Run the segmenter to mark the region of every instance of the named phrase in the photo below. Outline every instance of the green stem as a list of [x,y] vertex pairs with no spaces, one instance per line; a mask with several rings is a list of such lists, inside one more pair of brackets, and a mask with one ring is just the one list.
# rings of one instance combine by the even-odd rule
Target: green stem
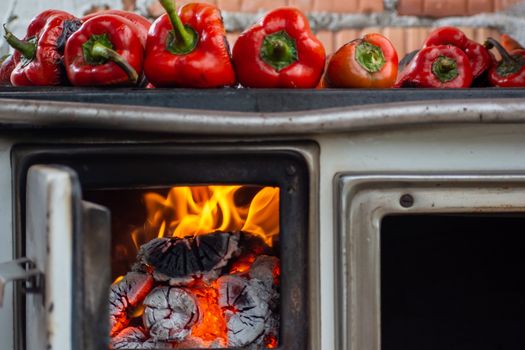
[[459,74],[457,67],[457,64],[455,60],[446,56],[440,56],[432,63],[432,73],[443,83],[445,83],[454,80]]
[[139,78],[137,73],[135,69],[120,55],[114,50],[109,48],[98,42],[95,42],[91,50],[91,55],[96,59],[103,59],[112,61],[125,71],[128,76],[131,83],[136,84]]
[[488,38],[485,43],[485,47],[488,49],[496,48],[501,55],[502,59],[496,68],[497,73],[501,76],[505,77],[516,73],[520,71],[525,64],[525,60],[522,55],[517,55],[513,56],[496,40],[492,38]]
[[364,41],[356,46],[355,57],[360,66],[364,69],[370,73],[375,73],[381,70],[386,63],[386,60],[383,53],[382,49],[378,46],[377,46]]
[[175,53],[186,53],[191,52],[196,45],[197,35],[195,31],[190,27],[184,25],[180,19],[179,15],[177,14],[175,2],[174,0],[159,0],[161,4],[165,10],[169,18],[172,25],[175,38],[168,42],[169,49]]
[[28,59],[33,59],[35,56],[37,48],[36,40],[23,40],[19,39],[11,32],[7,28],[5,24],[3,25],[5,33],[4,37],[10,46],[21,53],[22,56]]
[[280,31],[266,36],[263,41],[260,51],[260,56],[263,61],[278,71],[282,70],[298,60],[297,50],[295,40],[288,35],[285,31]]

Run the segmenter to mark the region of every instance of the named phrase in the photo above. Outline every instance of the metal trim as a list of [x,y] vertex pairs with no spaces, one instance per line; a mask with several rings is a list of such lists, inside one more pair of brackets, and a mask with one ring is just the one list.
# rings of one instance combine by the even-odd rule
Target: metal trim
[[[340,306],[336,311],[336,348],[344,350],[381,350],[380,315],[380,225],[383,217],[390,214],[432,213],[499,212],[525,212],[525,174],[521,175],[431,175],[409,175],[389,174],[377,175],[337,174],[334,180],[334,188],[336,237],[335,241],[336,291],[336,301]],[[408,206],[400,199],[408,194],[414,199]]]
[[493,123],[525,123],[525,99],[478,100],[474,99],[468,100],[422,101],[358,106],[346,108],[280,113],[250,113],[178,109],[85,103],[62,102],[27,100],[0,99],[0,128],[83,128],[117,130],[130,130],[165,133],[215,135],[281,135],[337,133],[350,131],[427,124],[460,123],[476,124]]

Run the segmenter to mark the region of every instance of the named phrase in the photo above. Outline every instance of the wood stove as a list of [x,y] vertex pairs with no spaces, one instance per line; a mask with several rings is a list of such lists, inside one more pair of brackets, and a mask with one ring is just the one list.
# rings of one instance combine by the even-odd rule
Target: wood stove
[[[504,311],[504,304],[490,301],[508,294],[508,303],[520,303],[521,261],[517,255],[523,238],[519,235],[524,207],[525,106],[522,89],[433,91],[425,95],[432,100],[414,101],[410,91],[324,91],[319,95],[312,91],[207,91],[196,95],[209,96],[213,106],[192,104],[191,109],[178,109],[175,101],[163,106],[162,99],[178,91],[145,92],[136,90],[114,92],[78,90],[78,96],[64,89],[61,101],[48,101],[63,92],[28,91],[36,100],[4,99],[0,101],[0,230],[0,262],[0,277],[0,287],[6,287],[0,312],[0,337],[8,350],[43,349],[101,349],[111,342],[108,300],[110,285],[118,286],[114,305],[129,304],[124,313],[112,313],[126,346],[144,345],[154,337],[159,347],[201,334],[193,330],[197,314],[206,313],[200,299],[211,292],[225,324],[240,311],[257,311],[249,329],[256,334],[245,343],[221,343],[225,338],[211,339],[224,348],[262,348],[326,350],[414,348],[427,340],[447,345],[468,320],[490,319],[488,328],[495,333],[491,339],[464,337],[463,350],[474,344],[499,344],[497,339],[507,335],[518,348],[522,343],[509,330],[522,324],[525,316]],[[201,226],[197,235],[178,228],[179,217],[171,210],[179,192],[192,195],[183,201],[184,209],[204,199],[233,197],[241,226],[214,225],[223,218]],[[245,227],[252,201],[264,190],[278,194],[278,235],[247,237],[244,231],[257,232]],[[418,277],[422,270],[443,271],[438,252],[446,250],[447,238],[454,242],[453,256],[464,275],[452,268],[442,273],[438,290],[431,284],[435,279]],[[440,320],[431,311],[438,294],[452,297],[441,301],[457,326],[438,334],[430,332]],[[249,289],[253,279],[269,281],[247,304],[237,305],[236,291]],[[475,302],[457,312],[458,288],[465,300],[482,299],[489,312],[478,311]],[[498,264],[478,263],[492,249],[500,249],[499,256],[509,255],[508,261],[499,259]],[[320,95],[338,109],[312,110]],[[203,280],[232,288],[194,289]],[[248,242],[255,240],[265,253],[251,256]],[[76,96],[103,103],[63,102]],[[489,233],[497,225],[505,228],[496,239]],[[482,276],[504,269],[505,273],[488,280]],[[213,254],[199,250],[213,240]],[[165,332],[162,315],[175,326]],[[475,294],[483,284],[500,286]],[[410,298],[413,286],[418,286],[419,299]],[[142,95],[155,106],[139,103]],[[505,247],[505,232],[514,247]],[[175,259],[172,265],[157,251]],[[475,226],[483,229],[477,242]],[[428,259],[415,264],[419,254]],[[418,337],[406,337],[419,328]],[[6,282],[19,279],[14,288]],[[454,280],[456,289],[446,288]],[[373,100],[388,103],[364,104]],[[505,283],[514,276],[517,283]],[[412,313],[420,312],[416,323]],[[467,278],[470,270],[477,278]],[[191,92],[179,91],[186,98]]]

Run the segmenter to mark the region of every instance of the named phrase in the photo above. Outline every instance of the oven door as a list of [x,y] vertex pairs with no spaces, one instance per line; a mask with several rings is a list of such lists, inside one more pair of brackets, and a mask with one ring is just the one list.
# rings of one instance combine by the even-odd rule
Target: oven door
[[[108,349],[109,340],[104,335],[108,334],[108,313],[107,296],[110,284],[109,266],[110,248],[110,218],[109,211],[103,207],[82,200],[81,188],[76,173],[68,167],[48,165],[35,165],[30,167],[27,178],[26,197],[26,240],[25,244],[26,256],[42,274],[41,278],[25,297],[25,348],[35,350],[54,350],[75,349],[92,350]],[[83,336],[96,333],[97,337]]]
[[471,349],[500,348],[497,344],[505,344],[501,348],[517,348],[508,344],[519,340],[525,318],[522,306],[525,299],[525,278],[521,277],[525,262],[520,251],[525,245],[525,177],[518,175],[480,175],[420,176],[378,175],[362,176],[341,174],[335,181],[335,195],[338,200],[337,236],[338,302],[341,307],[337,316],[339,349],[379,350],[390,349],[437,348]]

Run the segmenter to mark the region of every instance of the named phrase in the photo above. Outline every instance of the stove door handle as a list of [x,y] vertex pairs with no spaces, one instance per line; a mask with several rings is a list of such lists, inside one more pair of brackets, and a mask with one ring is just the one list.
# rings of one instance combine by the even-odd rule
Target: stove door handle
[[21,258],[7,262],[0,263],[0,307],[3,306],[5,287],[9,282],[20,281],[26,281],[25,292],[28,293],[40,293],[42,290],[44,274],[36,268],[34,262],[28,258]]

